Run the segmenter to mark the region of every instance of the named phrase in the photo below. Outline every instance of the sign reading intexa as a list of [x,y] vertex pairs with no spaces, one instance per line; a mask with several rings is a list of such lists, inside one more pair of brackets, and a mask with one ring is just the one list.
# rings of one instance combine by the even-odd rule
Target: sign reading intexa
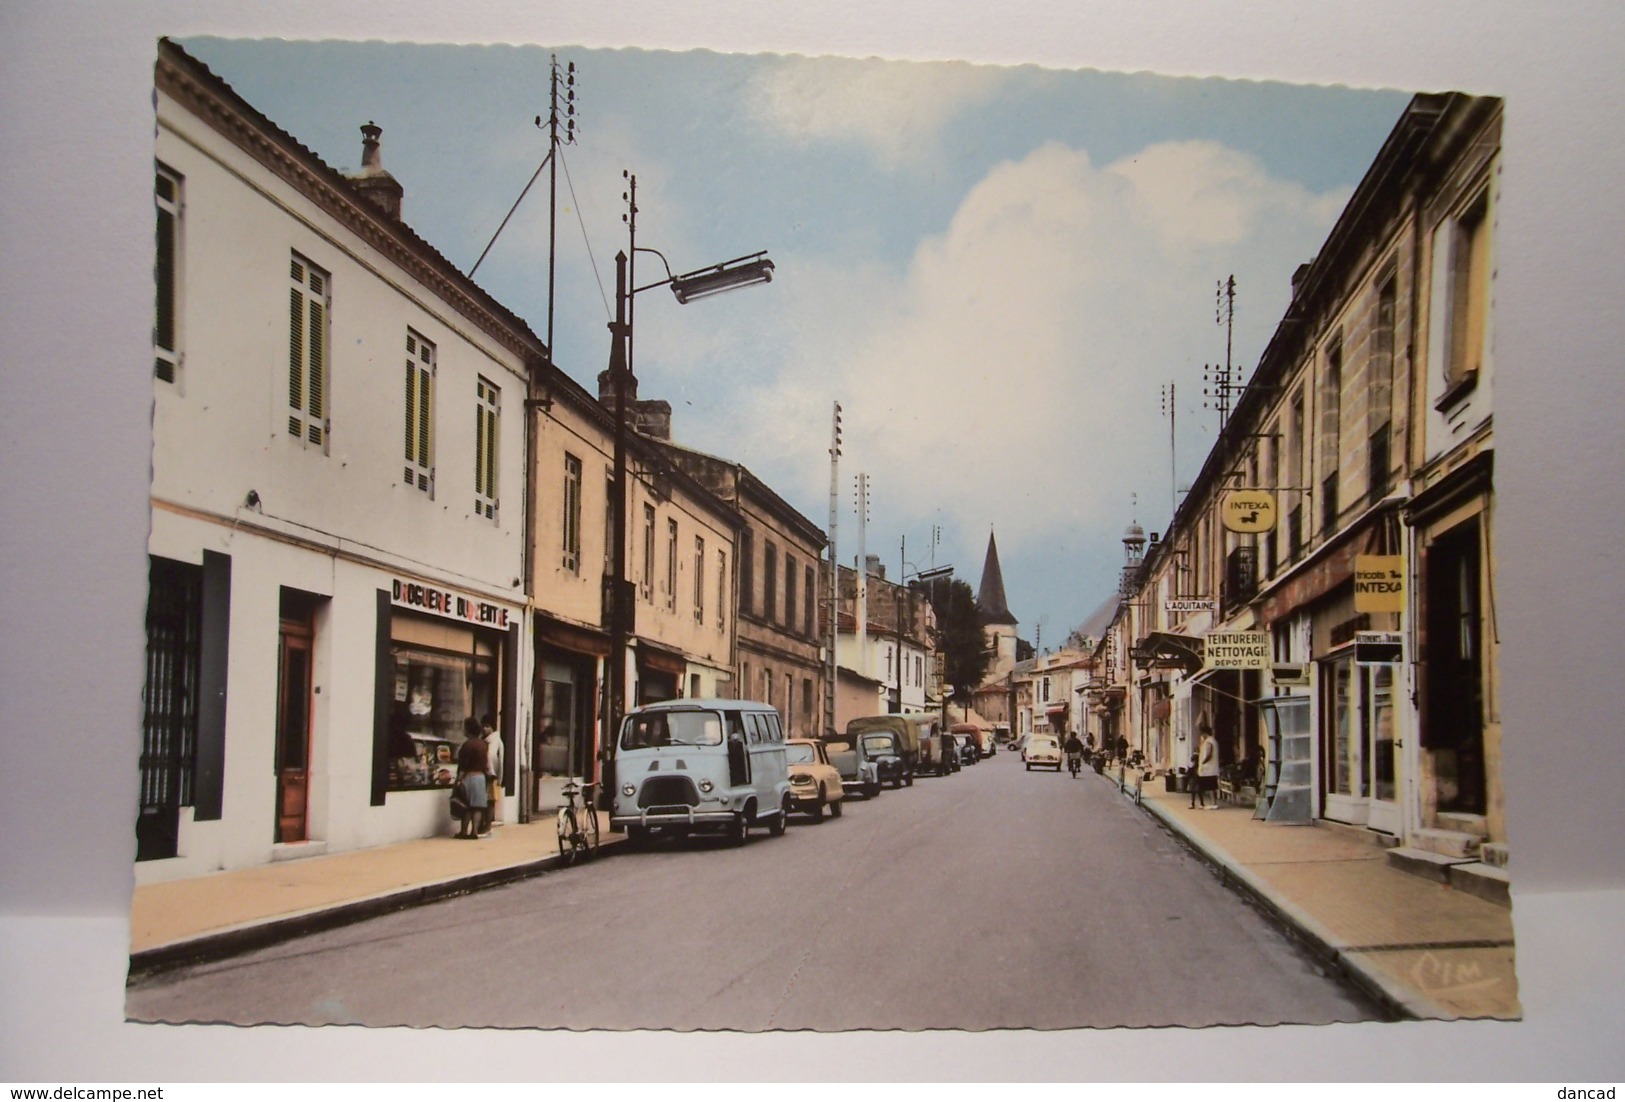
[[1267,490],[1255,489],[1233,489],[1223,495],[1220,508],[1221,522],[1226,530],[1241,533],[1255,533],[1273,530],[1276,525],[1276,503],[1273,493]]
[[391,599],[393,604],[453,619],[503,630],[509,626],[509,610],[502,606],[463,595],[431,585],[397,578],[392,581]]
[[1356,555],[1355,560],[1354,591],[1356,612],[1404,612],[1406,607],[1405,565],[1403,556],[1375,555]]

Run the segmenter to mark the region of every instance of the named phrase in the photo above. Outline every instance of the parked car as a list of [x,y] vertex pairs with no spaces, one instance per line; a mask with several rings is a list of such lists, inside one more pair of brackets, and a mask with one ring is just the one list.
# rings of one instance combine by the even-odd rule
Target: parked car
[[954,725],[949,729],[954,735],[963,737],[975,747],[978,759],[989,757],[995,752],[996,744],[991,732],[975,724],[963,723]]
[[860,748],[861,752],[867,759],[875,764],[880,782],[889,783],[895,788],[913,785],[913,769],[905,753],[902,740],[895,732],[877,728],[851,737]]
[[767,825],[773,835],[783,835],[793,803],[782,722],[774,707],[758,702],[711,699],[681,699],[640,706],[627,713],[621,725],[610,782],[613,793],[610,827],[637,841],[654,833],[683,835],[706,830],[723,832],[736,844],[744,845],[752,825]]
[[[880,795],[882,780],[879,760],[870,757],[864,744],[866,739],[838,736],[825,737],[824,744],[829,760],[840,775],[844,791],[848,793],[859,792],[870,800]],[[898,757],[896,761],[900,765],[902,760]]]
[[966,734],[959,734],[952,736],[955,740],[959,760],[962,765],[971,765],[978,764],[981,759],[980,749],[974,736]]
[[789,772],[791,805],[793,810],[810,815],[814,821],[822,820],[826,811],[833,817],[841,816],[844,787],[840,774],[831,762],[823,743],[812,739],[790,739],[785,742],[785,754]]
[[1030,771],[1036,766],[1053,767],[1058,773],[1062,767],[1062,756],[1060,744],[1053,735],[1033,735],[1028,738],[1022,752],[1022,756],[1026,769]]

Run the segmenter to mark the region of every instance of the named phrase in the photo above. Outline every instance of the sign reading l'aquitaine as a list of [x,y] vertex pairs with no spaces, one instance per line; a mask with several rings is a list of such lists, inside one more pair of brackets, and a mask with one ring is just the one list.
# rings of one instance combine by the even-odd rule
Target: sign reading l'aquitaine
[[1204,668],[1215,669],[1253,669],[1262,670],[1271,668],[1271,639],[1267,632],[1210,632],[1204,638]]
[[1170,598],[1165,603],[1165,610],[1170,613],[1185,613],[1205,611],[1212,611],[1216,609],[1216,601],[1212,598]]
[[1404,612],[1406,608],[1405,564],[1403,556],[1375,555],[1355,555],[1354,597],[1356,612]]
[[1272,491],[1258,489],[1234,489],[1225,493],[1221,499],[1220,510],[1221,523],[1226,530],[1241,533],[1255,533],[1273,530],[1276,525],[1276,502]]

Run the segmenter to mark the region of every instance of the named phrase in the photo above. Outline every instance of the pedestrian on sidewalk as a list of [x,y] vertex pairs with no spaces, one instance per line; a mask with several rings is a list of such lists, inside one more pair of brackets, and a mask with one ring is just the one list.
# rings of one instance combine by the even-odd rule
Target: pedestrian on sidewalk
[[1200,741],[1197,746],[1192,749],[1185,781],[1186,787],[1190,795],[1190,808],[1195,809],[1200,806],[1201,782],[1199,775],[1200,753]]
[[1198,776],[1198,807],[1207,808],[1206,797],[1208,793],[1212,793],[1213,801],[1210,809],[1218,809],[1218,792],[1219,770],[1218,752],[1209,721],[1204,717],[1199,727],[1201,738],[1198,750],[1197,772]]
[[493,716],[488,712],[481,720],[482,735],[488,746],[489,765],[488,780],[488,813],[485,825],[487,835],[500,820],[501,802],[503,795],[502,779],[504,764],[504,745],[499,733],[495,728]]
[[489,750],[477,721],[470,715],[464,721],[465,739],[459,748],[457,756],[458,774],[456,783],[463,788],[467,810],[457,837],[463,839],[477,838],[485,831],[489,816],[487,782],[489,770]]

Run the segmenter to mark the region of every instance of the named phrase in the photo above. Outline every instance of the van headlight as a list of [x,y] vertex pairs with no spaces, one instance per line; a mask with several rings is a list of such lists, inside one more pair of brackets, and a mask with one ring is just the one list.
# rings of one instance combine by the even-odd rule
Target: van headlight
[[621,791],[624,796],[631,797],[636,794],[636,789],[635,785],[631,783],[623,784]]
[[698,784],[699,790],[703,793],[710,793],[714,788],[713,782],[709,779],[702,779]]

